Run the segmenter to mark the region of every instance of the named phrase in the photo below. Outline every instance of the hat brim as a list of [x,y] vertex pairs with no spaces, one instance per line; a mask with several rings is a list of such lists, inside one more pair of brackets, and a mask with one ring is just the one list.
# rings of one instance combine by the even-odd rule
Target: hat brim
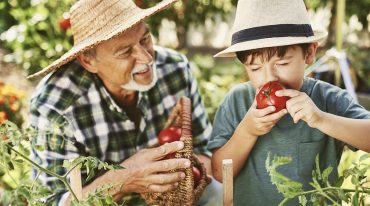
[[125,21],[126,23],[122,25],[119,25],[111,31],[103,35],[95,37],[93,41],[89,39],[78,44],[73,46],[72,48],[58,59],[53,62],[45,68],[27,77],[29,79],[36,78],[47,74],[55,70],[74,59],[80,54],[90,49],[95,47],[99,44],[115,37],[121,34],[135,25],[158,12],[163,10],[171,6],[179,0],[163,0],[156,5],[147,9],[141,9],[141,12],[137,13],[129,18],[129,19]]
[[279,37],[262,39],[244,42],[238,43],[231,46],[214,55],[214,57],[235,57],[236,53],[234,52],[263,48],[281,46],[298,44],[307,43],[312,43],[316,42],[320,44],[324,41],[327,36],[327,32],[325,31],[317,30],[315,31],[314,32],[314,36],[310,37]]

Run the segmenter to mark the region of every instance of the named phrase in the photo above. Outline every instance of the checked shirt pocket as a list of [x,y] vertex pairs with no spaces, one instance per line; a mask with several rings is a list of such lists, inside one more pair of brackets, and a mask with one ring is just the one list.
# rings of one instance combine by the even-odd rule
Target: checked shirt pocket
[[327,138],[324,138],[319,141],[309,142],[299,143],[298,146],[298,156],[299,154],[298,161],[298,175],[301,176],[309,176],[309,178],[312,174],[312,171],[315,167],[315,159],[318,154],[320,154],[319,159],[321,162],[322,157],[321,157],[324,151],[323,150],[325,147],[326,142]]

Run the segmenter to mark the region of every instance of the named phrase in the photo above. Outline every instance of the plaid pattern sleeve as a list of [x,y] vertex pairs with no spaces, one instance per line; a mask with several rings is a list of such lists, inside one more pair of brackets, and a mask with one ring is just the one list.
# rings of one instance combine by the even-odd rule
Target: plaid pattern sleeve
[[[191,73],[189,64],[186,57],[172,50],[159,47],[155,47],[156,54],[155,61],[158,77],[157,84],[147,92],[140,92],[138,98],[138,107],[142,114],[138,128],[136,128],[134,122],[130,120],[126,114],[116,103],[105,88],[101,80],[81,67],[76,61],[68,64],[42,80],[36,90],[30,102],[30,125],[35,128],[38,133],[33,139],[33,143],[45,147],[43,151],[32,150],[31,157],[45,167],[51,169],[62,176],[66,171],[62,167],[63,161],[80,156],[91,156],[96,157],[103,161],[113,164],[118,164],[135,154],[138,150],[158,145],[157,134],[162,130],[171,111],[181,96],[188,96],[192,101],[192,113],[194,148],[195,153],[211,154],[206,147],[212,130],[199,93],[197,88],[197,84]],[[38,177],[43,184],[49,187],[56,192],[53,205],[63,205],[60,199],[62,193],[66,192],[64,185],[48,175],[42,175]],[[137,193],[124,198],[128,205],[140,205],[143,201]],[[84,179],[85,171],[81,171]]]

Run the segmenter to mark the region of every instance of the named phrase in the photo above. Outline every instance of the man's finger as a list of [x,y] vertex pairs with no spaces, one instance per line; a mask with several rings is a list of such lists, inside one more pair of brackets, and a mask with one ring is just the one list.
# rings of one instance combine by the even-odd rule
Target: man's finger
[[185,178],[185,173],[183,172],[169,172],[165,173],[160,173],[149,175],[146,180],[152,184],[156,184],[161,185],[173,183],[180,181]]
[[166,172],[172,170],[187,168],[189,168],[191,164],[190,161],[190,160],[183,158],[176,159],[176,158],[174,159],[169,159],[158,161],[152,163],[147,165],[149,172],[152,173]]
[[175,183],[162,185],[158,185],[154,184],[148,185],[147,190],[147,192],[158,192],[160,193],[172,190],[176,188],[177,186],[178,188],[178,184],[177,182]]
[[184,145],[185,144],[181,141],[174,141],[176,142],[167,143],[158,147],[150,149],[149,154],[148,154],[151,158],[152,156],[154,160],[159,160],[166,156],[166,155],[180,150],[183,149]]

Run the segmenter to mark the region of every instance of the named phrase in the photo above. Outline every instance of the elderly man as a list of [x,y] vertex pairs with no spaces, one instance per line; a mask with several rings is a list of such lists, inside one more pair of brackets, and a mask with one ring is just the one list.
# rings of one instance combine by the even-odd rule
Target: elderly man
[[[30,109],[31,113],[30,124],[38,131],[33,143],[45,146],[46,150],[42,151],[33,150],[32,158],[48,168],[53,168],[59,175],[67,172],[62,167],[63,161],[81,156],[93,156],[109,163],[119,164],[127,169],[106,172],[83,187],[83,194],[106,185],[113,184],[121,186],[109,191],[117,201],[125,199],[127,205],[136,205],[144,203],[138,194],[148,192],[163,192],[175,188],[180,180],[186,175],[182,172],[164,173],[170,170],[189,167],[190,161],[186,159],[176,159],[160,160],[167,155],[183,148],[183,143],[178,141],[157,147],[157,135],[164,125],[172,109],[181,96],[190,97],[192,104],[193,146],[196,154],[210,173],[209,152],[206,148],[211,129],[195,80],[192,75],[186,57],[172,50],[153,46],[149,29],[143,21],[148,17],[173,4],[177,0],[164,0],[152,8],[140,9],[130,0],[81,0],[71,7],[71,22],[74,40],[73,48],[46,68],[29,77],[37,77],[49,73],[39,84],[31,100]],[[40,179],[57,193],[53,201],[53,205],[70,205],[71,197],[62,183],[49,176],[41,174]],[[221,196],[213,193],[212,196]]]

